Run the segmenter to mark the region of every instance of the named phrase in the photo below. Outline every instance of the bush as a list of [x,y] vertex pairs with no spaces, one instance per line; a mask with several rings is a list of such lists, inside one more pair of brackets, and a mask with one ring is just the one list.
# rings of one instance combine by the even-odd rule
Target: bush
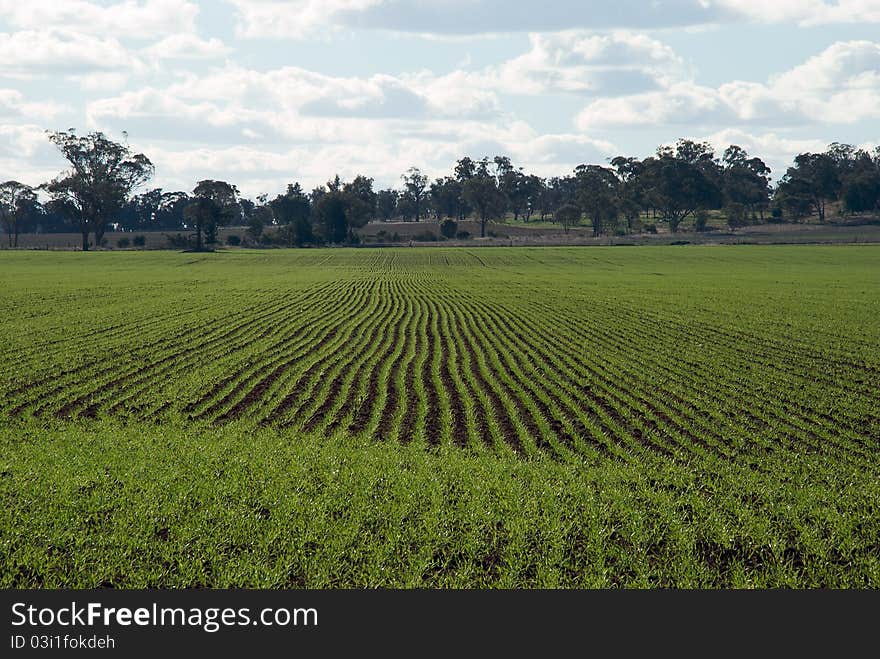
[[402,240],[401,239],[400,235],[396,232],[394,232],[391,237],[391,241],[394,242],[399,242]]
[[772,208],[771,215],[771,222],[776,223],[784,223],[784,216],[783,209],[777,205],[776,207]]
[[460,240],[464,240],[469,239],[471,235],[469,231],[461,230],[456,232],[455,237]]
[[136,247],[144,247],[146,241],[145,236],[141,235],[133,237],[132,244]]
[[435,234],[429,230],[425,230],[412,236],[412,241],[427,242],[431,242],[436,241],[440,238]]
[[129,247],[130,243],[130,241],[128,237],[121,237],[123,238],[119,238],[116,242],[117,247],[124,249],[125,248]]
[[241,239],[239,235],[232,234],[226,237],[226,244],[232,246],[239,246],[241,243]]
[[450,239],[455,237],[457,232],[458,225],[455,221],[451,219],[447,219],[441,223],[440,228],[440,233],[446,238]]
[[709,215],[707,211],[703,209],[701,209],[696,212],[695,217],[695,222],[694,227],[696,232],[702,232],[707,231],[708,227],[708,223]]
[[655,234],[657,233],[657,229],[656,224],[645,224],[643,228],[644,232],[648,233]]

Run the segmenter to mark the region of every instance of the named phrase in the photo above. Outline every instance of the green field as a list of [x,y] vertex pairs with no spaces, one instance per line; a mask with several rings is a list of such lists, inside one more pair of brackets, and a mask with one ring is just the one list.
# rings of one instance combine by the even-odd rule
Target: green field
[[213,254],[4,252],[0,257],[0,365],[0,584],[4,587],[766,587],[880,587],[880,246],[682,246],[644,247],[228,251]]

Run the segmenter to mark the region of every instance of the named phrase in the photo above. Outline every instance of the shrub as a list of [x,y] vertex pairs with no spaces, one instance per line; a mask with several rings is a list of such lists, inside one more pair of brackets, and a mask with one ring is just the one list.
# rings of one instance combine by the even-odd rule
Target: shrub
[[454,238],[456,235],[458,226],[456,222],[451,219],[447,219],[441,223],[440,228],[440,233],[446,238]]
[[145,236],[141,235],[137,235],[132,240],[132,244],[136,247],[144,247],[146,241]]
[[470,232],[463,230],[459,230],[461,231],[457,231],[455,236],[456,238],[461,240],[465,240],[470,238]]
[[233,234],[227,236],[226,240],[226,244],[232,246],[238,246],[241,244],[241,240],[240,236]]
[[120,237],[116,242],[117,247],[121,248],[125,248],[129,247],[130,243],[130,241],[128,237]]
[[657,232],[657,228],[655,224],[645,224],[643,228],[643,230],[647,233],[656,234]]
[[429,230],[425,230],[412,236],[412,241],[427,242],[438,241],[438,236]]
[[394,242],[399,242],[402,240],[401,239],[400,235],[396,232],[394,232],[391,237],[391,241]]

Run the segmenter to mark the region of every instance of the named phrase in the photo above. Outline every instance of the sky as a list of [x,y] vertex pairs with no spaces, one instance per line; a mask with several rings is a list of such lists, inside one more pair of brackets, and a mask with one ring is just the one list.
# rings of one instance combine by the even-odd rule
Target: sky
[[147,155],[157,168],[149,187],[190,191],[198,180],[212,178],[234,182],[245,196],[275,195],[297,180],[308,190],[338,174],[348,180],[360,173],[375,177],[376,187],[399,186],[401,173],[415,165],[432,177],[447,175],[458,158],[508,155],[516,165],[543,176],[567,174],[580,163],[605,164],[616,155],[646,156],[681,137],[710,141],[719,151],[734,143],[765,159],[779,178],[796,153],[824,150],[833,140],[868,147],[880,144],[880,0],[546,0],[542,2],[509,0],[0,0],[0,180],[15,179],[35,186],[61,173],[66,164],[47,138],[46,130],[101,131]]

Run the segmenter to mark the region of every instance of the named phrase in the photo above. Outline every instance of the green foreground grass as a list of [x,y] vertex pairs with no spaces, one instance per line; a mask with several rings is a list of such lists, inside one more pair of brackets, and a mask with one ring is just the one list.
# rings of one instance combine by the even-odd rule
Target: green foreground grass
[[692,247],[632,248],[313,250],[203,254],[149,253],[13,253],[0,256],[0,331],[0,585],[7,588],[178,587],[338,588],[343,587],[880,587],[880,247]]
[[252,435],[231,428],[210,434],[193,433],[184,428],[140,428],[90,424],[49,429],[9,427],[2,431],[3,454],[0,563],[3,587],[262,587],[266,588],[391,587],[878,587],[880,581],[880,478],[821,456],[769,456],[758,470],[727,465],[621,464],[594,466],[471,455],[453,448],[425,449],[354,442],[348,437],[290,439],[269,431]]

